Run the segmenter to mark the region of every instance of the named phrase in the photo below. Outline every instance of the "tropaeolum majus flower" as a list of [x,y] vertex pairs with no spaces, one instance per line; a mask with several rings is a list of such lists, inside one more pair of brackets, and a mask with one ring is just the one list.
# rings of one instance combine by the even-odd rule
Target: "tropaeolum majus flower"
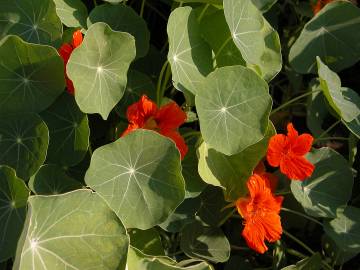
[[74,95],[74,87],[72,82],[68,77],[66,71],[66,66],[73,50],[81,44],[83,40],[83,38],[82,34],[80,30],[78,30],[73,33],[73,39],[71,44],[67,43],[63,44],[59,49],[58,51],[64,62],[64,71],[67,88],[67,90],[70,94]]
[[236,202],[236,206],[239,213],[243,218],[245,220],[242,235],[245,239],[249,247],[261,254],[267,251],[268,249],[265,243],[265,240],[269,242],[274,242],[280,239],[282,232],[281,220],[279,214],[282,205],[283,197],[279,196],[274,196],[272,192],[270,180],[264,173],[260,174],[254,172],[247,182],[247,187],[249,191],[249,195],[244,198],[239,198]]
[[315,16],[326,4],[327,4],[333,1],[334,0],[318,0],[313,4],[312,5],[312,9]]
[[142,129],[148,129],[156,131],[174,141],[181,154],[181,158],[183,159],[187,152],[188,148],[183,137],[182,137],[178,131],[179,126],[185,122],[187,116],[175,102],[171,102],[165,105],[160,108],[144,94],[139,101],[129,106],[127,110],[127,118],[129,122],[128,128],[125,131],[121,136],[123,136],[134,130],[141,128]]
[[313,137],[309,134],[305,133],[299,136],[297,132],[290,122],[287,126],[287,135],[281,134],[274,135],[270,138],[267,153],[267,160],[270,165],[274,167],[280,166],[280,171],[284,174],[290,179],[297,180],[303,180],[311,176],[314,169],[314,165],[307,160],[304,155],[310,151],[313,141]]

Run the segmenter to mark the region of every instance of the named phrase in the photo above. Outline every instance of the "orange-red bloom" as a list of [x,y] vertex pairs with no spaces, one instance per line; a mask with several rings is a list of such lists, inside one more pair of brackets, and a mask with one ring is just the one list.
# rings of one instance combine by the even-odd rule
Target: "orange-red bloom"
[[263,178],[267,179],[270,185],[271,191],[274,192],[276,190],[278,183],[279,180],[277,176],[271,173],[266,172],[265,166],[263,162],[261,161],[260,161],[252,173],[260,175]]
[[270,165],[274,167],[280,166],[280,171],[288,177],[288,178],[296,180],[303,180],[312,175],[314,169],[314,165],[307,160],[303,156],[310,151],[312,145],[313,139],[311,135],[306,133],[299,136],[297,131],[296,131],[290,122],[287,127],[287,135],[279,134],[275,135],[270,138],[269,144],[267,152],[267,160]]
[[236,201],[236,206],[239,213],[245,220],[245,226],[242,235],[245,239],[249,247],[260,253],[265,253],[268,249],[265,243],[265,240],[269,242],[274,242],[280,239],[282,232],[282,228],[279,213],[282,205],[283,197],[279,196],[274,196],[271,191],[269,179],[258,174],[254,173],[248,180],[247,185],[249,192],[249,196],[245,198],[241,198]]
[[186,115],[175,102],[171,102],[165,105],[160,108],[144,94],[139,101],[129,106],[127,110],[127,118],[129,122],[128,128],[125,131],[121,136],[123,136],[136,129],[140,128],[154,130],[174,141],[181,154],[181,158],[183,159],[187,152],[188,148],[183,138],[177,130],[179,126],[183,124],[186,119]]
[[73,50],[77,47],[82,43],[83,38],[82,34],[80,30],[78,30],[73,33],[73,39],[71,44],[66,43],[62,45],[58,51],[64,62],[64,70],[66,83],[68,92],[73,95],[74,93],[74,87],[72,82],[68,77],[66,71],[66,66]]
[[326,4],[327,4],[333,1],[334,0],[317,0],[315,4],[312,4],[312,9],[315,16]]

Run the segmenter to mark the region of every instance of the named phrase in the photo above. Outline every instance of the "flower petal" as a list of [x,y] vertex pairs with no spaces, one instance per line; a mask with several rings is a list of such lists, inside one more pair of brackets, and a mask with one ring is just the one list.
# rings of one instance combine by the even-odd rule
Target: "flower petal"
[[140,127],[143,127],[147,119],[148,118],[155,115],[157,108],[156,104],[152,101],[145,95],[143,95],[138,102],[135,103],[129,106],[127,110],[127,118],[130,123],[135,124]]
[[290,144],[294,144],[296,141],[298,137],[298,131],[294,128],[292,123],[289,123],[287,126],[287,138]]
[[266,252],[268,249],[266,245],[265,244],[265,231],[263,227],[257,223],[247,222],[242,233],[242,235],[245,239],[247,243],[248,246],[257,252],[262,254]]
[[181,159],[183,159],[188,151],[188,147],[185,142],[184,138],[181,136],[179,132],[172,130],[160,130],[160,134],[161,134],[173,140],[175,143],[181,155]]
[[288,155],[283,158],[280,163],[280,171],[284,174],[289,178],[295,180],[303,180],[307,178],[312,175],[314,169],[314,165],[312,164],[303,157],[294,155]]
[[265,231],[265,239],[270,242],[274,242],[280,239],[281,237],[282,231],[281,220],[279,214],[275,212],[269,212],[264,217],[263,216],[261,221],[263,225],[263,227]]
[[120,136],[121,137],[125,136],[132,131],[137,129],[140,128],[137,124],[130,123],[127,128]]
[[266,157],[268,162],[271,166],[275,167],[279,166],[281,160],[284,154],[284,152],[288,144],[287,143],[286,136],[282,134],[279,134],[272,136],[269,141],[269,144]]
[[294,145],[291,146],[291,151],[295,154],[301,156],[302,156],[309,152],[310,150],[314,139],[310,134],[304,133],[297,138]]
[[62,45],[58,50],[59,54],[62,58],[64,62],[64,68],[66,68],[66,65],[68,61],[73,50],[72,46],[69,44],[66,43]]
[[176,129],[185,122],[185,121],[187,117],[184,111],[174,102],[171,102],[161,107],[156,114],[155,119],[157,122],[160,129]]
[[73,35],[73,39],[72,44],[73,48],[75,48],[79,46],[82,42],[83,41],[83,37],[81,32],[82,31],[78,30],[74,32]]

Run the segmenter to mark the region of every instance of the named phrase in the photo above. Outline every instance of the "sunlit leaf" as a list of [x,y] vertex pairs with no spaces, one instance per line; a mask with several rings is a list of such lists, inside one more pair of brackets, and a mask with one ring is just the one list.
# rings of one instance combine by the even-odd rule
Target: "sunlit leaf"
[[86,19],[88,15],[88,12],[86,7],[82,1],[80,0],[54,0],[54,2],[56,6],[56,12],[59,17],[60,18],[62,23],[68,27],[81,27],[85,28],[86,26]]

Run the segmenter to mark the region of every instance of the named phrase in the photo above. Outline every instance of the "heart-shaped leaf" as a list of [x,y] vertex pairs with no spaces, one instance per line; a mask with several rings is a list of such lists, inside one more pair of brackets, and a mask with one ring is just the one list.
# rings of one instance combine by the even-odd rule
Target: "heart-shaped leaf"
[[30,113],[27,114],[3,115],[0,119],[0,164],[7,165],[15,169],[18,176],[25,180],[32,176],[45,161],[49,141],[48,128],[38,115]]
[[0,166],[0,238],[0,261],[3,261],[13,256],[16,250],[16,245],[21,233],[24,224],[26,212],[26,203],[29,195],[29,191],[23,181],[17,177],[14,170],[6,166]]
[[99,113],[106,120],[110,112],[119,101],[124,93],[127,81],[127,74],[130,63],[135,59],[135,42],[134,37],[127,33],[114,31],[105,23],[99,22],[90,26],[81,45],[74,50],[67,65],[67,74],[74,84],[75,90],[75,99],[81,110],[86,113]]
[[54,48],[47,46],[27,43],[16,36],[6,36],[0,43],[0,57],[1,61],[0,70],[0,80],[1,84],[0,97],[0,113],[11,112],[38,112],[42,111],[52,104],[63,91],[65,86],[63,62]]
[[126,231],[117,216],[97,194],[87,190],[79,190],[61,195],[51,196],[33,196],[29,198],[29,210],[26,219],[25,226],[20,239],[14,264],[14,269],[23,270],[51,269],[55,270],[68,269],[125,270],[125,266],[129,241]]
[[85,180],[88,185],[102,196],[121,219],[127,228],[131,228],[148,229],[164,221],[176,208],[183,200],[185,191],[183,178],[181,172],[180,154],[174,143],[171,140],[164,137],[155,132],[146,130],[136,130],[112,143],[99,148],[94,151],[89,169],[86,174]]
[[205,142],[216,150],[227,155],[232,155],[240,152],[263,139],[268,126],[268,119],[271,108],[272,101],[268,91],[268,85],[253,71],[247,68],[240,66],[233,66],[219,68],[210,74],[205,80],[197,94],[195,100],[200,122],[200,128]]

